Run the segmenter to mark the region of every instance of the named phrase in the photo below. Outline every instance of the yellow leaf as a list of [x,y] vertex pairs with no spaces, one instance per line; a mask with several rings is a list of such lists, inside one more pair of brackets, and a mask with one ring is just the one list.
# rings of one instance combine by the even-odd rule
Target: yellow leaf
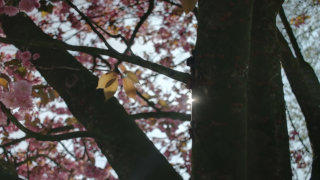
[[149,118],[150,124],[151,125],[155,125],[157,121],[156,120],[155,118]]
[[107,83],[114,79],[117,79],[118,75],[117,77],[117,73],[113,72],[110,72],[110,73],[103,74],[99,79],[97,89],[102,89],[106,88]]
[[110,83],[107,83],[106,88],[104,88],[105,101],[106,100],[110,99],[114,95],[118,88],[118,78],[114,79],[113,79],[108,82]]
[[150,99],[152,97],[147,93],[143,93],[142,96],[146,99]]
[[138,76],[142,74],[142,71],[138,69],[135,71],[136,76],[137,75]]
[[128,78],[130,77],[127,77],[122,79],[123,81],[123,86],[126,93],[128,97],[135,99],[136,97],[136,89],[132,80],[130,79]]
[[123,64],[119,64],[118,67],[122,72],[125,72],[126,70],[125,66]]
[[27,162],[29,167],[32,165],[32,161],[29,161]]
[[168,107],[167,103],[165,103],[167,102],[163,100],[159,100],[158,103],[163,107]]
[[0,77],[0,85],[6,88],[8,87],[8,81],[5,79]]
[[196,4],[198,0],[181,0],[182,6],[185,13],[187,14],[194,9]]
[[134,73],[130,71],[125,71],[125,73],[130,80],[135,83],[139,83],[139,80],[135,73]]
[[44,11],[41,11],[41,16],[44,17],[48,15],[48,12]]
[[73,117],[71,118],[67,118],[66,121],[67,125],[72,125],[76,123],[77,123],[77,119]]
[[117,90],[118,86],[118,74],[114,72],[110,72],[110,73],[105,74],[101,76],[98,82],[97,90],[98,89],[104,89],[104,91],[105,99],[107,100],[113,96]]

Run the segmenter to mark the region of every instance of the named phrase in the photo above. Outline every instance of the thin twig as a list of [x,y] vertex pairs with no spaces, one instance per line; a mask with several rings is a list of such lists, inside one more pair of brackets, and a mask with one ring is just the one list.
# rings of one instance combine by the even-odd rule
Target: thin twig
[[107,47],[109,50],[113,50],[114,52],[114,50],[109,44],[104,37],[94,26],[91,20],[83,13],[69,0],[64,0],[67,4],[77,11],[82,18],[82,20],[83,18],[86,22],[97,35],[104,43]]
[[141,98],[151,107],[157,111],[155,112],[161,112],[161,109],[157,108],[154,103],[150,101],[146,98],[138,91],[137,90],[137,95]]
[[73,138],[84,137],[92,137],[92,134],[89,133],[85,131],[79,131],[62,134],[56,135],[47,135],[35,132],[29,129],[24,126],[17,120],[15,116],[13,116],[9,109],[0,101],[0,105],[2,110],[11,121],[14,124],[21,130],[29,136],[41,141],[59,141]]
[[305,149],[309,154],[312,154],[309,149],[304,143],[299,133],[298,132],[298,131],[294,124],[289,111],[286,105],[285,106],[289,119],[290,123],[293,128],[296,133],[297,131],[297,135],[299,140]]
[[149,0],[149,4],[147,12],[140,18],[140,20],[135,27],[135,28],[128,42],[127,47],[124,53],[125,54],[127,53],[133,44],[134,42],[134,40],[140,28],[147,19],[152,12],[154,7],[154,0]]

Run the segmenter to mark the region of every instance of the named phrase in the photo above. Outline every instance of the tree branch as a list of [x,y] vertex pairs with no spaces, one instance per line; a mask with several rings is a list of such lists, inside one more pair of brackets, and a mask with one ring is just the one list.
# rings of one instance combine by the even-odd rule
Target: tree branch
[[77,160],[77,157],[69,151],[65,145],[61,142],[58,143],[64,148],[64,149],[68,154],[76,160]]
[[98,31],[97,30],[93,25],[91,20],[83,13],[69,0],[64,0],[67,4],[77,11],[79,14],[86,22],[97,35],[104,43],[107,47],[110,50],[115,51],[109,44],[100,32]]
[[147,61],[138,56],[134,55],[127,55],[117,52],[109,50],[93,47],[80,46],[70,45],[66,43],[57,40],[51,41],[40,41],[31,39],[27,41],[22,39],[4,38],[0,36],[0,42],[11,44],[18,44],[22,46],[27,46],[31,47],[38,48],[44,47],[56,50],[62,49],[66,50],[77,51],[83,52],[88,54],[105,55],[130,63],[146,68],[167,76],[180,82],[187,83],[191,77],[190,74],[174,70],[158,64],[153,62]]
[[[5,147],[12,145],[13,145],[20,142],[33,137],[30,137],[32,136],[27,135],[26,136],[18,139],[15,139],[7,143],[0,145],[0,147],[4,148]],[[65,131],[73,129],[73,126],[62,126],[64,127],[60,127],[54,128],[49,130],[48,134],[55,133],[63,131]]]
[[312,178],[316,179],[320,179],[320,142],[320,120],[320,85],[319,80],[310,64],[306,62],[298,57],[294,57],[290,48],[286,40],[283,36],[279,30],[278,35],[280,50],[282,54],[282,58],[280,59],[289,82],[292,90],[298,102],[302,112],[305,118],[306,123],[309,137],[313,151]]
[[154,118],[166,118],[175,119],[183,121],[189,121],[191,120],[191,116],[190,114],[186,114],[177,112],[146,112],[144,113],[139,113],[130,115],[133,119],[137,119]]
[[174,5],[178,7],[182,8],[182,5],[174,2],[170,0],[161,0],[168,3],[172,5]]
[[140,28],[147,19],[152,12],[154,7],[154,0],[149,0],[149,4],[147,12],[140,18],[140,20],[135,27],[135,28],[131,36],[131,37],[128,42],[127,47],[124,53],[125,54],[126,54],[133,44],[134,42],[134,40]]
[[285,28],[288,35],[293,48],[295,52],[295,54],[298,58],[299,61],[302,61],[307,62],[305,61],[298,44],[296,39],[294,35],[291,27],[286,17],[283,7],[281,5],[280,11],[279,9],[279,14],[282,22]]
[[69,170],[62,166],[61,165],[61,164],[57,162],[52,158],[45,154],[37,154],[37,155],[30,157],[29,157],[23,161],[17,163],[17,164],[15,165],[20,166],[30,161],[33,161],[40,157],[44,157],[50,160],[51,161],[57,166],[62,169],[66,171],[70,171]]
[[147,104],[155,110],[157,111],[155,112],[160,112],[161,110],[160,109],[156,107],[154,103],[150,101],[146,98],[138,91],[136,91],[138,96],[144,100]]
[[286,105],[285,104],[286,111],[288,115],[290,123],[293,128],[296,133],[297,131],[297,135],[299,140],[305,149],[309,154],[312,154],[309,149],[304,143],[299,133],[298,132],[298,131],[294,124],[289,111]]
[[14,124],[28,136],[29,136],[41,141],[59,141],[73,138],[84,137],[92,137],[92,135],[90,133],[83,131],[72,132],[63,134],[55,135],[46,135],[39,133],[33,131],[25,127],[17,120],[15,116],[13,116],[9,109],[0,101],[0,105],[2,110],[11,121]]
[[0,145],[1,149],[2,148],[13,145],[20,142],[25,140],[31,137],[26,136],[18,139],[15,139],[7,143]]
[[[165,158],[156,148],[146,135],[142,132],[115,97],[105,101],[103,91],[95,89],[99,79],[95,76],[79,62],[69,53],[61,48],[55,49],[46,46],[38,47],[31,46],[27,43],[17,43],[13,44],[20,49],[27,49],[33,53],[40,53],[40,58],[32,62],[35,67],[52,87],[56,90],[66,103],[70,111],[87,130],[89,132],[95,135],[96,142],[101,150],[117,173],[120,179],[151,179],[155,177],[158,179],[182,179]],[[29,17],[22,13],[20,13],[15,16],[9,17],[4,15],[0,15],[0,19],[3,30],[7,38],[14,39],[24,39],[28,42],[33,40],[48,43],[58,43],[39,28],[34,23]],[[68,66],[68,69],[56,68]],[[71,69],[79,69],[76,71]],[[22,30],[21,26],[25,27]]]

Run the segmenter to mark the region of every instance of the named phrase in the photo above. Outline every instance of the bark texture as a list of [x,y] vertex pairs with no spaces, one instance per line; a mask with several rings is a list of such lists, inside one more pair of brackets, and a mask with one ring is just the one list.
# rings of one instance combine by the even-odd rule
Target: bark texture
[[251,57],[249,65],[248,107],[248,171],[248,179],[291,179],[292,175],[290,163],[289,144],[285,111],[282,79],[279,58],[280,60],[280,53],[277,42],[276,25],[276,16],[282,2],[277,0],[257,0],[254,4],[252,20],[251,53]]
[[192,110],[192,134],[193,138],[192,161],[192,179],[206,179],[243,180],[247,179],[247,165],[245,160],[247,155],[246,139],[247,135],[246,127],[247,119],[247,79],[248,65],[250,53],[250,32],[251,26],[252,0],[242,1],[222,0],[224,1],[212,0],[200,0],[199,4],[197,45],[195,51],[195,59],[192,65],[192,94],[194,100]]
[[14,164],[9,162],[2,159],[0,159],[0,175],[1,179],[10,180],[20,180],[20,177],[19,179],[14,165]]
[[95,139],[102,152],[106,157],[121,179],[131,180],[156,179],[181,179],[181,177],[177,174],[173,168],[154,146],[153,144],[138,127],[115,98],[105,101],[102,90],[96,90],[97,82],[98,78],[92,74],[85,68],[71,55],[65,50],[60,50],[43,47],[32,47],[27,42],[33,39],[46,42],[50,42],[55,41],[34,24],[32,20],[23,13],[17,15],[12,17],[1,15],[0,20],[7,38],[20,39],[24,39],[26,43],[19,43],[13,44],[18,48],[35,52],[40,53],[40,58],[33,62],[36,68],[46,80],[61,96],[74,116],[87,128],[87,130],[95,135]]

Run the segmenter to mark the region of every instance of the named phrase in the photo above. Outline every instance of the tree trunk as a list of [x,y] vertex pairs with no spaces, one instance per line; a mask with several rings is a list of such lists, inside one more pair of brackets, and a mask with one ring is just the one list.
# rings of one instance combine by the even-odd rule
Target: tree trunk
[[106,157],[121,179],[143,180],[144,179],[181,179],[181,177],[177,174],[173,168],[154,146],[153,144],[137,126],[134,121],[128,115],[124,109],[114,97],[105,102],[102,90],[96,90],[97,82],[97,77],[93,75],[65,50],[56,50],[43,47],[32,47],[27,43],[33,39],[44,42],[50,42],[54,41],[50,36],[44,33],[25,14],[20,13],[12,18],[1,14],[0,20],[7,38],[20,39],[26,40],[24,44],[13,44],[20,49],[27,49],[35,53],[40,53],[40,58],[33,62],[36,68],[51,86],[57,91],[67,104],[69,109],[79,122],[83,124],[89,132],[94,133],[96,137],[95,139],[102,152]]
[[309,136],[313,151],[313,159],[311,179],[316,180],[320,179],[320,86],[319,81],[312,68],[309,64],[301,59],[294,57],[288,44],[279,31],[279,36],[280,47],[282,55],[281,61],[289,82],[291,86],[292,90],[296,97],[306,121]]
[[5,159],[0,159],[0,175],[1,179],[12,180],[20,180],[20,177],[19,179],[14,165],[14,164],[4,160]]
[[245,160],[247,155],[247,149],[246,145],[247,133],[246,127],[247,119],[247,77],[248,65],[250,54],[250,37],[252,5],[253,1],[209,0],[199,0],[199,10],[197,43],[195,51],[195,59],[192,65],[192,94],[194,100],[192,110],[192,134],[193,138],[192,161],[192,179],[231,179],[243,180],[247,179],[247,165]]
[[251,57],[249,65],[248,107],[248,179],[291,179],[292,175],[290,163],[289,143],[284,103],[282,78],[280,68],[280,51],[278,50],[276,28],[276,16],[279,8],[282,2],[277,0],[264,0],[262,1],[255,1],[253,11],[252,21],[251,52]]

